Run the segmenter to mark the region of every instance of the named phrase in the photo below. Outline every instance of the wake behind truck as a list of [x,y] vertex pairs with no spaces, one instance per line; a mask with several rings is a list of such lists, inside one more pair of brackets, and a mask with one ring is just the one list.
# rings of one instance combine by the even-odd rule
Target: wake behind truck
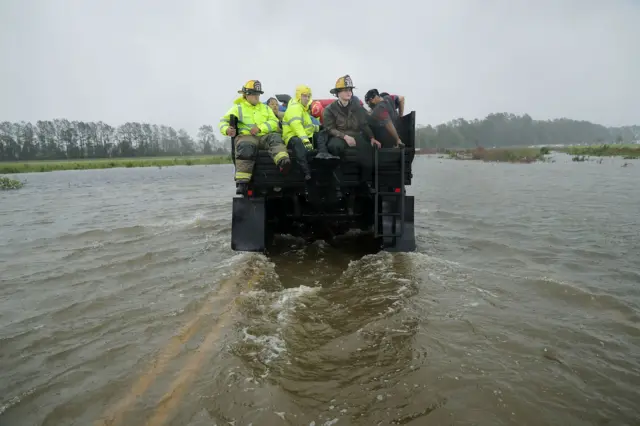
[[[289,235],[303,238],[309,242],[320,239],[329,241],[352,230],[370,232],[378,249],[393,252],[408,252],[416,250],[414,224],[414,197],[406,195],[406,188],[412,181],[412,165],[415,154],[415,111],[400,117],[395,124],[399,135],[405,146],[401,148],[374,148],[373,192],[364,190],[360,181],[359,165],[355,147],[349,147],[343,159],[310,159],[313,181],[313,192],[305,197],[305,183],[293,151],[288,150],[292,163],[291,171],[286,175],[281,174],[266,150],[259,150],[252,179],[245,194],[233,197],[231,247],[233,251],[267,252],[275,235]],[[373,128],[377,140],[383,140],[382,129]],[[235,142],[232,137],[231,145],[233,158]]]

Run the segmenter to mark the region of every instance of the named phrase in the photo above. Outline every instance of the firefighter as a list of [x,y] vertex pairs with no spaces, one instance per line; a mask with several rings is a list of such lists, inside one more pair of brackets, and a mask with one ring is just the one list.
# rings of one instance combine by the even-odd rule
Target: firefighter
[[312,99],[312,91],[308,86],[302,85],[298,85],[296,89],[294,98],[290,100],[282,120],[283,130],[283,138],[286,146],[292,148],[296,155],[297,161],[304,175],[305,185],[307,192],[311,179],[311,172],[306,154],[313,150],[312,140],[311,139],[319,130],[319,125],[313,123],[310,113],[310,107]]
[[[237,194],[244,194],[251,179],[256,157],[260,148],[267,149],[272,159],[283,174],[287,174],[291,165],[290,159],[280,133],[278,133],[278,119],[271,108],[259,101],[260,95],[264,93],[260,81],[256,80],[250,80],[237,92],[243,95],[234,100],[234,104],[220,120],[219,129],[221,133],[226,136],[235,137],[235,164],[236,170],[235,177]],[[230,118],[233,114],[238,118],[237,130],[230,126]]]
[[324,108],[323,115],[323,124],[328,133],[329,138],[326,148],[318,146],[319,151],[326,149],[331,154],[343,157],[348,146],[357,147],[358,156],[361,172],[361,182],[369,191],[373,192],[370,183],[372,179],[373,163],[373,147],[381,147],[380,143],[375,139],[374,134],[368,124],[368,114],[360,102],[352,99],[354,86],[350,76],[346,75],[337,79],[335,87],[329,92],[337,97],[337,101]]

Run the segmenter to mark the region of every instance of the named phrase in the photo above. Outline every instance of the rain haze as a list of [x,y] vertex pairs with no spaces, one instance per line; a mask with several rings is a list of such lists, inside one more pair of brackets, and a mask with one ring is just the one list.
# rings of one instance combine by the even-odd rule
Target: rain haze
[[481,118],[492,112],[528,113],[535,119],[565,117],[608,125],[624,125],[640,123],[640,1],[431,1],[400,7],[401,2],[365,1],[326,1],[307,3],[288,1],[251,1],[239,3],[214,1],[111,1],[107,2],[30,0],[1,2],[0,11],[0,51],[2,55],[0,120],[33,121],[60,118],[88,121],[103,121],[115,126],[131,121],[170,125],[195,133],[201,124],[216,124],[231,104],[245,80],[260,79],[265,91],[262,100],[277,93],[293,93],[297,84],[311,85],[314,98],[326,98],[337,77],[350,73],[361,97],[370,87],[407,96],[407,111],[416,110],[418,123],[435,125],[456,118]]
[[[535,426],[640,425],[640,5],[640,0],[467,0],[409,1],[0,0],[0,315],[0,425],[167,426],[255,425],[364,426],[378,425]],[[348,73],[361,100],[370,88],[406,97],[396,105],[378,102],[371,115],[332,103],[319,131],[294,101],[277,119],[262,105],[270,120],[247,104],[230,110],[247,80],[261,80],[263,102],[278,94],[294,95],[297,85],[311,86],[314,100],[331,99],[330,89]],[[218,124],[228,110],[243,120],[223,138]]]

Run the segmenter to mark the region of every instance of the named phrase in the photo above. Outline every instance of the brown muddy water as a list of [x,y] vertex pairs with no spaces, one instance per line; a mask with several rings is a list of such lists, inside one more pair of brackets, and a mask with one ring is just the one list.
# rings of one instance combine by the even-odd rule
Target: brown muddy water
[[28,181],[23,190],[0,193],[0,426],[45,425],[493,425],[640,425],[640,162],[607,159],[601,163],[574,163],[562,155],[557,162],[526,165],[491,164],[420,157],[414,163],[418,252],[409,254],[365,254],[357,237],[348,238],[342,251],[320,242],[304,248],[292,239],[281,240],[276,255],[238,254],[230,250],[230,208],[233,191],[231,165],[59,172],[17,176]]

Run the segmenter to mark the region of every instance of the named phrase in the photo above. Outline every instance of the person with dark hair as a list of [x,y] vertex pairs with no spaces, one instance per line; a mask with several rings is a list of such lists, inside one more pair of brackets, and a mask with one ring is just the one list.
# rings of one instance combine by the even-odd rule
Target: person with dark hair
[[[371,109],[370,119],[369,120],[376,134],[380,135],[379,138],[385,146],[392,145],[399,147],[405,146],[397,132],[396,126],[400,117],[396,110],[399,105],[399,97],[386,94],[380,94],[377,89],[370,89],[365,96],[365,101]],[[402,98],[404,103],[404,96]]]
[[284,111],[281,109],[277,99],[274,97],[270,97],[266,102],[265,104],[272,109],[277,118],[278,118],[280,122],[284,116]]
[[390,96],[393,100],[394,105],[398,112],[399,117],[403,117],[404,114],[405,96],[391,95],[387,92],[383,92],[379,94],[381,98],[385,99],[385,96]]

